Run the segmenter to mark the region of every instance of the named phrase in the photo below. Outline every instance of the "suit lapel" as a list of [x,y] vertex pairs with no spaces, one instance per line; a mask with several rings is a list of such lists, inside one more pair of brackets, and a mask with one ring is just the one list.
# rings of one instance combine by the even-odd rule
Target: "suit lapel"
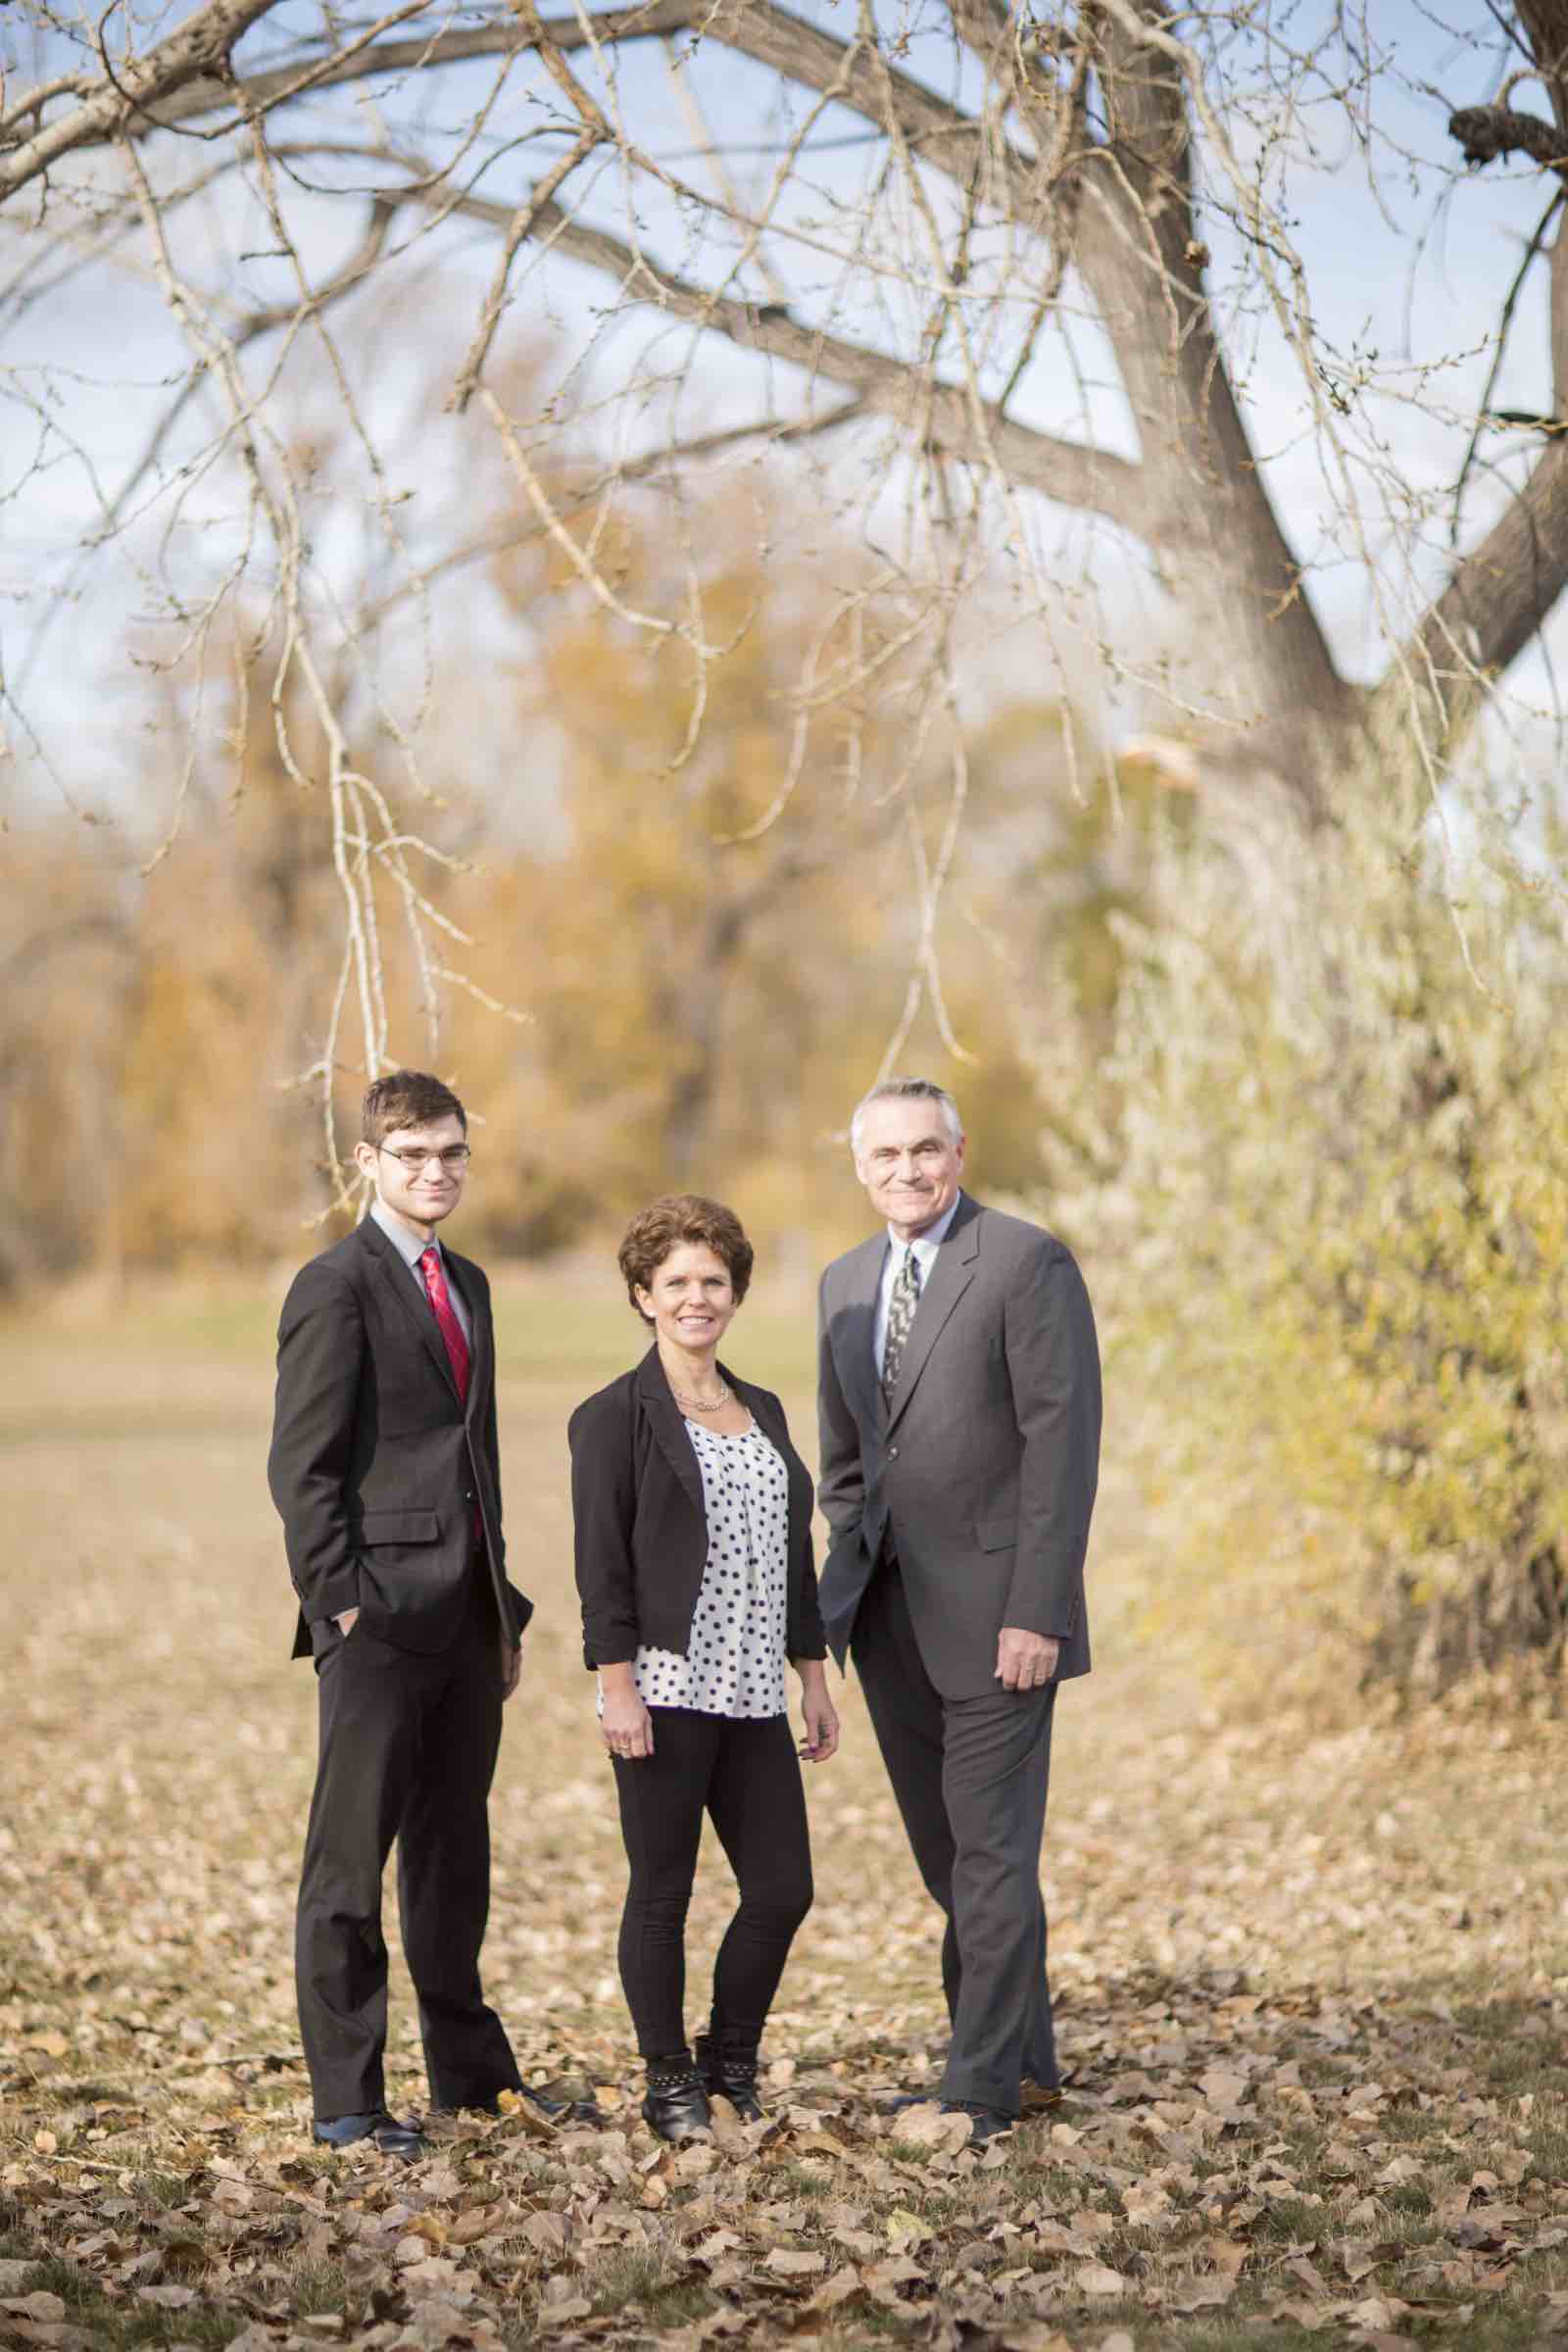
[[671,1392],[656,1347],[651,1348],[638,1368],[637,1385],[657,1442],[701,1515],[706,1509],[700,1467],[681,1413]]
[[[442,1334],[428,1303],[421,1304],[416,1286],[417,1280],[373,1220],[367,1216],[357,1229],[364,1247],[369,1251],[380,1281],[407,1319],[411,1332],[429,1355],[456,1400],[458,1392]],[[470,1397],[474,1395],[477,1383],[470,1378]]]
[[847,1388],[852,1410],[859,1424],[877,1427],[886,1419],[886,1408],[873,1351],[877,1298],[888,1246],[885,1235],[871,1237],[856,1250],[846,1271],[845,1299],[833,1317],[833,1347],[841,1382]]
[[939,1334],[973,1277],[979,1248],[978,1205],[962,1195],[953,1227],[939,1248],[934,1265],[922,1292],[900,1365],[900,1375],[887,1420],[890,1430],[904,1413]]

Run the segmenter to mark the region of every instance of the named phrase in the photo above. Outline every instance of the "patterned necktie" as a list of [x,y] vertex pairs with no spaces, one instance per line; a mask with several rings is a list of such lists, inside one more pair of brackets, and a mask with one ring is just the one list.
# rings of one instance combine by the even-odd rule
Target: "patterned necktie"
[[882,1366],[883,1396],[890,1402],[897,1384],[902,1357],[914,1317],[920,1295],[920,1270],[914,1250],[908,1248],[892,1286]]
[[451,1299],[438,1250],[432,1245],[423,1250],[418,1261],[428,1298],[442,1334],[460,1399],[466,1404],[470,1371],[469,1349]]

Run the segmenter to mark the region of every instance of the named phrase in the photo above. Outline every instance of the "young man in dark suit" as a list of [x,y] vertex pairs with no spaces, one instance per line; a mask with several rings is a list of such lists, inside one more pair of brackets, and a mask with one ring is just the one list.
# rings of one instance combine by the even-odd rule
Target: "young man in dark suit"
[[436,1235],[463,1198],[469,1152],[463,1103],[436,1078],[403,1069],[374,1081],[365,1099],[357,1162],[375,1188],[365,1221],[296,1275],[279,1319],[275,1420],[268,1473],[300,1603],[294,1656],[314,1655],[318,1682],[319,1754],[297,1910],[296,1966],[302,2035],[314,2094],[316,2139],[337,2147],[370,2139],[385,2153],[415,2159],[426,2146],[417,2128],[386,2113],[383,2081],[388,1964],[381,1925],[381,1873],[396,1838],[403,1944],[416,1994],[432,2106],[495,2111],[499,2092],[521,2087],[502,2023],[482,1999],[478,1962],[489,1903],[488,1799],[506,1700],[515,1689],[530,1602],[506,1580],[497,1438],[494,1339],[488,1282],[478,1265],[444,1248]]
[[1083,1569],[1098,1474],[1102,1388],[1094,1320],[1084,1283],[1067,1249],[1042,1228],[981,1205],[961,1190],[965,1141],[954,1099],[932,1081],[895,1077],[870,1090],[850,1128],[857,1171],[885,1228],[827,1268],[820,1293],[820,1501],[834,1538],[819,1592],[828,1638],[841,1664],[851,1650],[919,1871],[947,1917],[942,1978],[954,2029],[940,2097],[984,2141],[1011,2128],[1027,2082],[1049,2100],[1058,2090],[1039,1872],[1056,1688],[1090,1669]]

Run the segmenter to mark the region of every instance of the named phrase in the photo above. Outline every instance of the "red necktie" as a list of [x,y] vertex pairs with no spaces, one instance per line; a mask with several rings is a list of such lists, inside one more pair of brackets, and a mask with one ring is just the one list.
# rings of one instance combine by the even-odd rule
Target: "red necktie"
[[470,1372],[469,1349],[451,1299],[438,1250],[432,1245],[424,1250],[418,1260],[428,1297],[445,1344],[460,1400],[466,1403]]

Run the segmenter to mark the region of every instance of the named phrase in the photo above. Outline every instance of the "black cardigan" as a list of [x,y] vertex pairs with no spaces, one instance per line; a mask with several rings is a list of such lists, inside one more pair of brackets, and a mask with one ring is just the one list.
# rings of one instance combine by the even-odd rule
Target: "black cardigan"
[[[655,1346],[638,1365],[584,1401],[569,1421],[577,1583],[583,1609],[585,1664],[590,1667],[632,1660],[640,1643],[685,1655],[710,1546],[701,1473],[693,1446]],[[826,1642],[818,1606],[811,1533],[813,1497],[810,1474],[791,1444],[784,1412],[777,1396],[741,1380],[720,1365],[722,1376],[774,1446],[785,1464],[788,1482],[788,1556],[786,1650],[790,1660],[826,1658]]]

